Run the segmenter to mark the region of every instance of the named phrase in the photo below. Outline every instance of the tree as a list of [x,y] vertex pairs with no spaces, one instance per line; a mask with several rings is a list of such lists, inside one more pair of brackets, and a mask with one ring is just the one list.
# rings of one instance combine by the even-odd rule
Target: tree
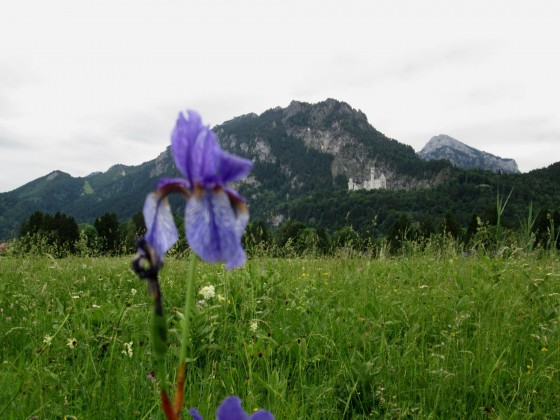
[[553,247],[560,248],[560,213],[557,211],[552,212],[545,208],[544,210],[540,211],[535,220],[533,227],[533,231],[535,234],[535,243],[540,245],[544,248],[549,249]]
[[302,231],[307,227],[304,223],[294,220],[289,220],[283,224],[280,228],[279,233],[279,245],[283,247],[289,242],[295,243],[301,231]]
[[318,243],[317,244],[318,249],[321,253],[325,253],[329,252],[330,248],[330,240],[329,235],[327,231],[324,227],[318,227],[317,230]]
[[95,219],[94,227],[97,231],[100,242],[101,251],[112,254],[118,252],[118,248],[120,244],[120,233],[119,222],[116,213],[106,213]]
[[137,247],[137,243],[138,239],[144,235],[146,231],[146,229],[143,216],[141,212],[138,212],[133,215],[129,221],[121,225],[120,229],[122,236],[121,241],[124,245],[127,252],[134,252]]
[[248,224],[242,239],[244,247],[246,248],[248,252],[252,252],[253,250],[258,249],[266,250],[271,244],[272,246],[273,239],[269,229],[265,222],[261,220],[256,221]]
[[43,226],[43,221],[45,216],[41,211],[36,211],[28,218],[30,219],[23,222],[20,231],[20,236],[24,236],[27,234],[32,234],[30,235],[36,234],[40,231]]
[[435,229],[431,220],[427,218],[424,218],[418,222],[417,227],[417,234],[418,238],[424,239],[428,239],[431,235],[435,233]]
[[359,249],[360,245],[360,238],[357,232],[353,228],[352,226],[346,226],[339,229],[333,233],[332,238],[332,243],[333,247],[338,249],[345,248]]
[[74,247],[76,242],[79,238],[79,229],[77,224],[74,218],[58,211],[53,218],[53,227],[57,235],[57,241],[59,246],[69,250],[71,253],[74,252]]
[[472,214],[471,218],[467,227],[466,233],[465,242],[469,242],[473,238],[474,238],[480,227],[482,223],[480,219],[476,214]]
[[461,231],[461,227],[455,219],[451,211],[449,209],[445,215],[442,224],[440,228],[441,232],[445,234],[450,235],[454,238],[459,238]]
[[53,246],[48,252],[53,252],[58,255],[62,255],[68,252],[74,252],[75,243],[79,238],[79,228],[74,218],[61,212],[57,212],[54,216],[37,211],[21,224],[20,235],[22,237],[28,236],[30,240],[36,244],[43,243]]
[[389,229],[387,233],[387,237],[392,250],[398,250],[402,248],[406,242],[413,240],[415,233],[414,228],[410,219],[406,213],[402,213],[397,221],[396,220]]
[[146,228],[144,218],[142,212],[138,212],[133,215],[131,219],[133,223],[135,228],[135,232],[136,232],[138,236],[142,236],[146,233]]

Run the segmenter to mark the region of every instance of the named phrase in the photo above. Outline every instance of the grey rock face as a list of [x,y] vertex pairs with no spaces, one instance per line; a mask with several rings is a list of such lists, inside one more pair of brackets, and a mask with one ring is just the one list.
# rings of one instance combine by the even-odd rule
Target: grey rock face
[[489,170],[498,173],[520,173],[516,161],[513,159],[502,158],[483,151],[478,150],[446,135],[439,135],[431,138],[429,141],[418,154],[422,159],[427,160],[445,159],[451,162],[454,166],[465,169],[478,169]]

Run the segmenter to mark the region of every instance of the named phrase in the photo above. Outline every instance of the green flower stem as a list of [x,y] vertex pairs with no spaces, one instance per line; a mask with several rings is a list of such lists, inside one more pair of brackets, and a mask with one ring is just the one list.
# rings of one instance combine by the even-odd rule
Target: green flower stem
[[156,361],[156,366],[157,376],[159,379],[159,385],[161,389],[168,393],[167,386],[167,373],[165,357],[166,349],[161,344],[167,345],[162,336],[161,333],[166,326],[166,322],[163,316],[154,313],[152,319],[152,345],[154,352],[154,358]]
[[190,266],[188,275],[186,281],[187,282],[186,286],[183,324],[182,331],[182,336],[179,363],[180,367],[184,362],[186,365],[187,348],[190,335],[190,330],[191,308],[193,297],[193,293],[194,277],[196,269],[196,265],[197,257],[194,252],[191,251],[190,256]]
[[157,375],[159,380],[160,389],[164,391],[167,395],[167,373],[165,357],[167,348],[167,324],[164,316],[159,285],[156,277],[155,282],[153,279],[149,280],[149,288],[154,300],[154,310],[152,318],[151,338],[154,355],[156,362]]

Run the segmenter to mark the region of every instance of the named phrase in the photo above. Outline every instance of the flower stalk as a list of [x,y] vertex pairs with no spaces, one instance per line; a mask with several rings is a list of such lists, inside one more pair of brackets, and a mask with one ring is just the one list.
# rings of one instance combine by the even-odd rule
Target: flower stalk
[[158,275],[161,265],[158,261],[154,250],[146,240],[140,239],[138,243],[138,252],[133,262],[133,269],[140,278],[146,280],[148,284],[148,292],[152,298],[154,305],[154,310],[152,315],[151,330],[151,338],[157,373],[159,380],[160,391],[163,399],[163,394],[167,395],[167,382],[166,384],[167,372],[165,358],[167,347],[167,326],[163,311],[162,296],[158,279]]
[[177,377],[177,387],[175,397],[175,408],[178,415],[179,415],[183,404],[184,394],[184,388],[187,354],[188,344],[190,337],[190,331],[191,309],[193,297],[193,293],[194,277],[196,269],[197,256],[192,251],[190,254],[190,265],[188,275],[186,281],[185,293],[184,316],[182,326],[182,332],[180,353],[179,360],[179,367]]

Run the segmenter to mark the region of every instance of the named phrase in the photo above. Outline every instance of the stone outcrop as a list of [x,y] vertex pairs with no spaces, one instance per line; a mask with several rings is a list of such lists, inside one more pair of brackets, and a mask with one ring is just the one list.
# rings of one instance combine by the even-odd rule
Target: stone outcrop
[[498,173],[520,173],[516,161],[512,159],[502,158],[483,151],[478,150],[446,135],[433,136],[418,154],[422,159],[429,160],[439,160],[441,159],[450,161],[455,166],[464,169],[478,169],[487,170]]

